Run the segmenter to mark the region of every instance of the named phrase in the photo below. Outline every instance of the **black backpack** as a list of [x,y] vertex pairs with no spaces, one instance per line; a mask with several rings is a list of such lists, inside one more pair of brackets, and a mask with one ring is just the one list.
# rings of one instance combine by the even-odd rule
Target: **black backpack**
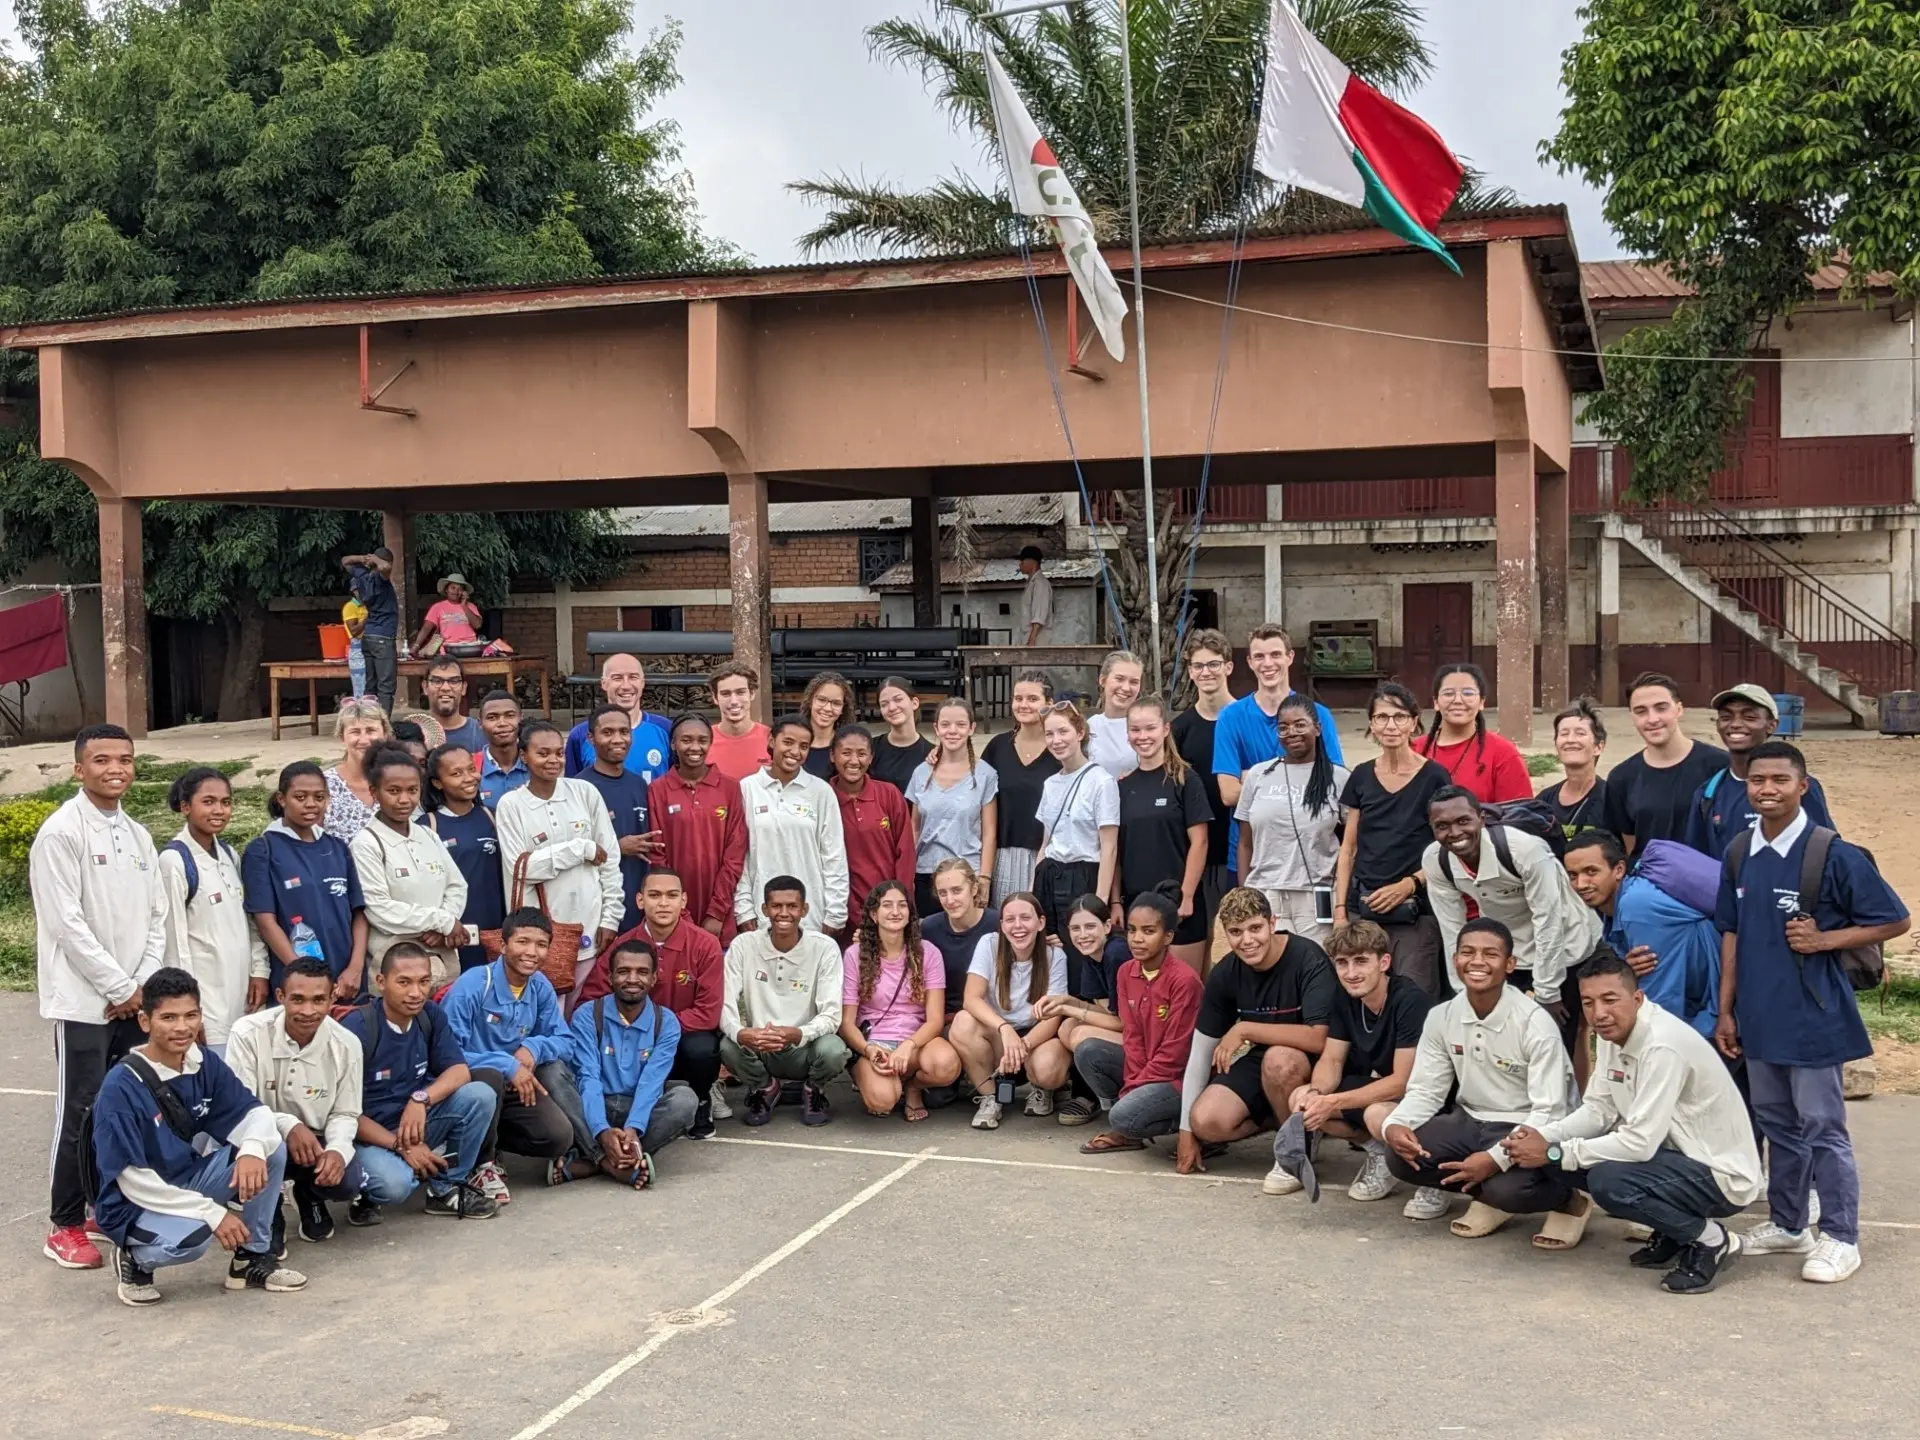
[[[1550,833],[1541,834],[1532,826],[1538,814],[1532,807],[1523,812],[1525,823],[1516,824],[1505,816],[1536,804],[1551,817],[1551,807],[1541,802],[1521,802],[1499,805],[1486,805],[1482,812],[1486,822],[1483,834],[1487,842],[1491,844],[1500,864],[1508,874],[1518,876],[1507,834],[1510,828],[1546,841],[1557,857],[1563,856],[1564,837],[1556,820],[1549,820]],[[1439,854],[1440,866],[1448,881],[1457,888],[1458,884],[1451,865],[1450,853],[1443,845]]]
[[[1828,857],[1837,834],[1832,829],[1815,825],[1809,828],[1802,861],[1798,901],[1800,914],[1814,915]],[[1883,985],[1886,975],[1883,945],[1873,944],[1831,952],[1854,991],[1867,991]],[[1752,848],[1753,828],[1745,829],[1731,839],[1724,860],[1725,872],[1730,882],[1737,886],[1742,868]],[[1805,956],[1791,951],[1804,983]],[[1878,873],[1877,861],[1865,847],[1857,847]],[[1824,1010],[1825,1006],[1809,987],[1808,992]]]
[[1556,858],[1564,858],[1567,839],[1552,803],[1538,796],[1525,799],[1483,805],[1482,812],[1484,822],[1487,827],[1502,827],[1534,836],[1545,841]]
[[[199,1128],[187,1106],[160,1077],[144,1057],[130,1051],[119,1063],[138,1078],[157,1104],[170,1131],[190,1146]],[[78,1127],[80,1176],[84,1196],[90,1208],[96,1204],[104,1188],[94,1149],[93,1122],[94,1104],[89,1104],[81,1113]]]

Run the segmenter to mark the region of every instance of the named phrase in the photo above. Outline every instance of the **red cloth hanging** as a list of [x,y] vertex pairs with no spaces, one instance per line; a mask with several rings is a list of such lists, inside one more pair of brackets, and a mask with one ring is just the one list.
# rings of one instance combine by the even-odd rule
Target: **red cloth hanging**
[[67,667],[65,596],[57,594],[22,606],[0,611],[0,685],[24,681]]

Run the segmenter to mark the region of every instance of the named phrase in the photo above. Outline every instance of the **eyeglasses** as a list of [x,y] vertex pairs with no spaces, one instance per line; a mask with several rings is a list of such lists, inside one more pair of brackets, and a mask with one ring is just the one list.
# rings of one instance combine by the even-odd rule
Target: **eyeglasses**
[[465,679],[459,676],[447,677],[440,677],[430,676],[426,678],[425,683],[430,686],[447,687],[456,687],[465,685]]
[[1223,660],[1203,661],[1196,660],[1189,663],[1190,674],[1207,674],[1223,672],[1227,667],[1227,662]]
[[1416,717],[1399,712],[1380,712],[1369,717],[1371,724],[1394,727],[1417,724]]
[[1443,700],[1472,700],[1479,697],[1479,691],[1473,687],[1463,689],[1446,689],[1438,692],[1438,699]]

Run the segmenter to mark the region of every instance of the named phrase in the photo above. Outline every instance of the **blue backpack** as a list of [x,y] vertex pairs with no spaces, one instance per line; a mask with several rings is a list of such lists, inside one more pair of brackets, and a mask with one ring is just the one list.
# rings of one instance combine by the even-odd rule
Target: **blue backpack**
[[[182,862],[186,885],[186,899],[190,906],[198,892],[199,876],[195,848],[177,837],[166,844],[165,849],[178,855]],[[240,862],[233,848],[222,838],[216,836],[216,844],[221,852],[238,867]]]

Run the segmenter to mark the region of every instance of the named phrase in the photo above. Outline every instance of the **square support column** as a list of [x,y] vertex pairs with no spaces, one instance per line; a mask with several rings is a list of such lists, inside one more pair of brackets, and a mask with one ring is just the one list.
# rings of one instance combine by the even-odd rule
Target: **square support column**
[[1568,476],[1561,472],[1537,475],[1537,531],[1540,633],[1540,692],[1542,707],[1551,714],[1569,703],[1570,671],[1568,607],[1570,517]]
[[1604,532],[1599,541],[1598,599],[1595,634],[1599,658],[1599,699],[1603,705],[1616,706],[1623,704],[1619,665],[1620,539]]
[[937,520],[937,501],[932,495],[915,495],[910,498],[910,547],[914,625],[919,628],[932,628],[939,624],[940,598],[939,530]]
[[383,544],[394,553],[392,578],[399,610],[399,636],[408,640],[421,624],[423,613],[420,604],[414,515],[407,511],[388,510],[382,512]]
[[[1264,541],[1263,568],[1263,611],[1261,619],[1268,623],[1284,624],[1284,542],[1279,536],[1268,536]],[[1296,650],[1304,644],[1305,636],[1293,637]],[[1276,494],[1280,487],[1273,487]]]
[[1536,584],[1536,487],[1533,447],[1525,441],[1500,440],[1496,444],[1495,487],[1496,535],[1496,619],[1498,715],[1500,733],[1519,746],[1531,743],[1534,688],[1534,619]]
[[735,473],[727,476],[729,519],[729,573],[731,596],[731,620],[735,658],[754,667],[763,680],[755,695],[755,718],[763,722],[771,719],[772,680],[770,650],[770,593],[767,582],[769,539],[767,488],[765,478],[756,473]]
[[138,501],[104,497],[98,501],[106,719],[138,738],[148,734],[149,700],[147,615],[144,598],[142,509]]

